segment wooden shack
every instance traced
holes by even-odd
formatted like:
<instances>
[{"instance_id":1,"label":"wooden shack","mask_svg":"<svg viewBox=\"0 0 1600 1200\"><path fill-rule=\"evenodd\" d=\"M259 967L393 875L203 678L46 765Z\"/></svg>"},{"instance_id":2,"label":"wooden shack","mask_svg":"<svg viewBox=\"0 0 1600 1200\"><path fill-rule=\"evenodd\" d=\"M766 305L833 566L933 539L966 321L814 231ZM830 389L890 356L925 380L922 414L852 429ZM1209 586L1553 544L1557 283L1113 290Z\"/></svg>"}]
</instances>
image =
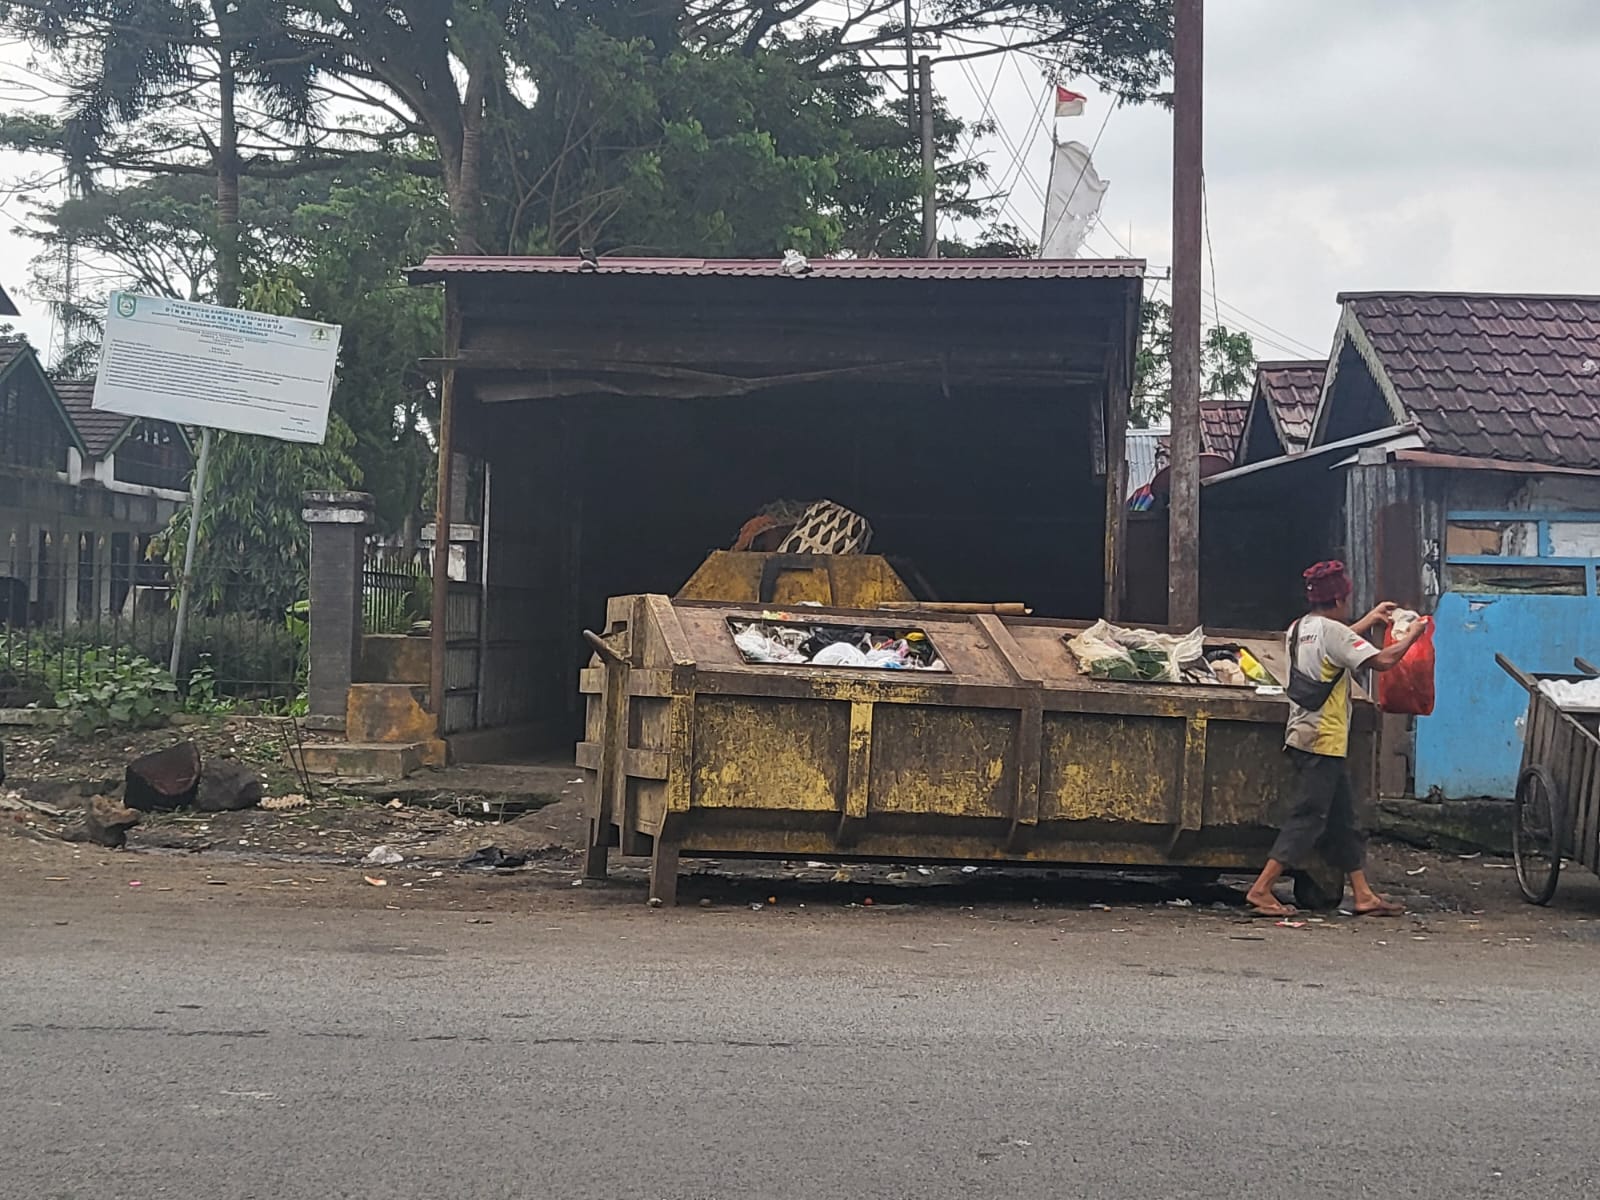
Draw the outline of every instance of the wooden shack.
<instances>
[{"instance_id":1,"label":"wooden shack","mask_svg":"<svg viewBox=\"0 0 1600 1200\"><path fill-rule=\"evenodd\" d=\"M431 702L443 735L512 728L526 745L569 743L582 726L576 675L587 653L580 630L602 625L610 595L676 591L711 550L729 545L745 519L774 499L830 499L866 516L875 529L874 550L911 559L939 599L1027 601L1041 616L1094 617L1116 606L1124 524L1123 446L1143 275L1142 261L769 261L438 257L412 272L412 282L445 284L446 348L437 365L441 384L440 479L452 541L466 547L464 579L436 578Z\"/></svg>"}]
</instances>

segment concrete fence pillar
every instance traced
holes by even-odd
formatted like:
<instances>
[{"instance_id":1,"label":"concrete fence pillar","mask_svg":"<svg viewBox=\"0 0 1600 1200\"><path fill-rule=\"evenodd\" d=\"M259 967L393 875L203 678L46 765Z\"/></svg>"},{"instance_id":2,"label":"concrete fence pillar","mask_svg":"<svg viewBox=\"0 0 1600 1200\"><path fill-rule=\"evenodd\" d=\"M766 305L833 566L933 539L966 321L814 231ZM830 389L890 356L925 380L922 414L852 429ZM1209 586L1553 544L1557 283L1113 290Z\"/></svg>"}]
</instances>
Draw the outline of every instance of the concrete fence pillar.
<instances>
[{"instance_id":1,"label":"concrete fence pillar","mask_svg":"<svg viewBox=\"0 0 1600 1200\"><path fill-rule=\"evenodd\" d=\"M372 495L361 492L313 491L304 495L302 516L310 524L309 642L308 727L341 731L345 725L347 693L356 673L361 653L364 549L366 538L374 523Z\"/></svg>"}]
</instances>

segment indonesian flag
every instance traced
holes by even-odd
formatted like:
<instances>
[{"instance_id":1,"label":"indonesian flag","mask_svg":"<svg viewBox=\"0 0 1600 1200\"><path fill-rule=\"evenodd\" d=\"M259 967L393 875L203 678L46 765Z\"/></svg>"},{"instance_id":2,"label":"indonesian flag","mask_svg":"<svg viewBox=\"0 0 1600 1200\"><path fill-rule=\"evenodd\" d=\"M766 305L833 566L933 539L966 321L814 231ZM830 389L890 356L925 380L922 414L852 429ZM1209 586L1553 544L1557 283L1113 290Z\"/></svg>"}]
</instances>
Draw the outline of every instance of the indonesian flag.
<instances>
[{"instance_id":1,"label":"indonesian flag","mask_svg":"<svg viewBox=\"0 0 1600 1200\"><path fill-rule=\"evenodd\" d=\"M1056 90L1055 114L1056 118L1081 115L1084 110L1085 96L1076 93L1061 85L1057 85Z\"/></svg>"}]
</instances>

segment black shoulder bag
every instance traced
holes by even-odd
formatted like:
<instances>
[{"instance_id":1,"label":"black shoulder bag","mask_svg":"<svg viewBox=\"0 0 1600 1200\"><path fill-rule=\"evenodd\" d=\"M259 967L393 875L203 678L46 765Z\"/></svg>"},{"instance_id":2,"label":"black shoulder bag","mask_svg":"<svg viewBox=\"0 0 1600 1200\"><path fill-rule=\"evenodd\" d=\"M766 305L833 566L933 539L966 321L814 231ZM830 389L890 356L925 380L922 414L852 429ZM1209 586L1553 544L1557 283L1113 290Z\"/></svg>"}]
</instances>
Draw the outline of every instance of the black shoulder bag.
<instances>
[{"instance_id":1,"label":"black shoulder bag","mask_svg":"<svg viewBox=\"0 0 1600 1200\"><path fill-rule=\"evenodd\" d=\"M1298 630L1301 624L1297 619L1289 633L1289 681L1285 691L1290 700L1297 706L1308 711L1318 711L1327 704L1335 687L1346 673L1342 668L1332 680L1323 681L1306 674L1298 668Z\"/></svg>"}]
</instances>

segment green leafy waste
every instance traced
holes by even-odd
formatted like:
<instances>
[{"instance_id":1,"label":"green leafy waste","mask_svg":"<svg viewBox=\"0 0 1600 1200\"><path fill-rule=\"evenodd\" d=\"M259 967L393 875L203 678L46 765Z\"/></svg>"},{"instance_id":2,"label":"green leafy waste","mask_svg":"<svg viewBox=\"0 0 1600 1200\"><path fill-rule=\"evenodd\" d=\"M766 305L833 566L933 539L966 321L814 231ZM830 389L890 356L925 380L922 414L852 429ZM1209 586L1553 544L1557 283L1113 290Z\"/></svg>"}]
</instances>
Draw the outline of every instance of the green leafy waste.
<instances>
[{"instance_id":1,"label":"green leafy waste","mask_svg":"<svg viewBox=\"0 0 1600 1200\"><path fill-rule=\"evenodd\" d=\"M1093 678L1133 682L1148 682L1161 680L1169 668L1168 656L1158 650L1133 648L1128 650L1128 658L1111 658L1096 660L1088 665L1088 674Z\"/></svg>"}]
</instances>

